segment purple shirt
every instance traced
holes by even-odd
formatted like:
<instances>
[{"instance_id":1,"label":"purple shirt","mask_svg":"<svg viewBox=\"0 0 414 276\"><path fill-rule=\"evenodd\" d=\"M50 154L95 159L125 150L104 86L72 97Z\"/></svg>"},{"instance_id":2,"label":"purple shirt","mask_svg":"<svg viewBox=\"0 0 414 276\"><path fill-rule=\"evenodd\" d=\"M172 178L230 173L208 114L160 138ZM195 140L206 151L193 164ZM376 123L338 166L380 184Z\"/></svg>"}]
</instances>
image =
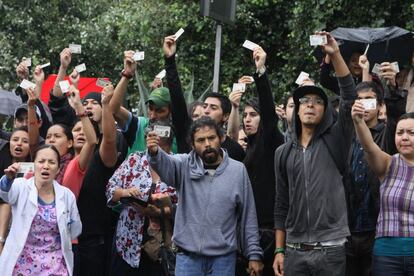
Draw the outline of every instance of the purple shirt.
<instances>
[{"instance_id":1,"label":"purple shirt","mask_svg":"<svg viewBox=\"0 0 414 276\"><path fill-rule=\"evenodd\" d=\"M414 166L409 164L401 158L399 154L392 155L392 161L387 175L380 187L380 211L377 224L377 230L376 237L414 237Z\"/></svg>"}]
</instances>

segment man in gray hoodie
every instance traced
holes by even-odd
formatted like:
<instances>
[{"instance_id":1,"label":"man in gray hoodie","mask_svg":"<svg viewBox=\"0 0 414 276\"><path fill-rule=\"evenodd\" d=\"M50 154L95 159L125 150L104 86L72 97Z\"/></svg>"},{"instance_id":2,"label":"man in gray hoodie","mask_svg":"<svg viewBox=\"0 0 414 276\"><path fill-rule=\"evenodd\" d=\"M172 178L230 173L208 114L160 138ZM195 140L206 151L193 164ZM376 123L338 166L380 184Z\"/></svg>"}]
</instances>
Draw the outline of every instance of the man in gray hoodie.
<instances>
[{"instance_id":1,"label":"man in gray hoodie","mask_svg":"<svg viewBox=\"0 0 414 276\"><path fill-rule=\"evenodd\" d=\"M328 44L322 46L324 51L329 55L336 72L341 92L341 100L339 113L335 121L334 116L334 111L324 91L316 86L303 86L295 90L293 97L295 104L295 111L293 121L291 140L276 150L275 157L276 187L275 214L276 244L274 269L277 276L302 275L325 275L334 276L345 275L345 247L346 237L350 234L348 226L345 193L341 174L345 171L353 130L351 111L352 105L356 97L355 84L341 55L335 39L328 33L321 33L327 36Z\"/></svg>"},{"instance_id":2,"label":"man in gray hoodie","mask_svg":"<svg viewBox=\"0 0 414 276\"><path fill-rule=\"evenodd\" d=\"M221 128L210 118L203 116L200 120L194 121L190 129L190 136L193 150L188 154L167 155L158 145L159 138L154 132L150 132L147 137L148 155L151 167L156 171L165 182L175 187L179 194L179 202L176 213L173 240L179 249L176 261L176 275L210 275L231 276L235 274L236 253L239 243L244 254L249 260L249 268L252 275L260 275L263 265L261 261L263 253L259 243L258 227L254 199L250 182L245 166L241 163L228 157L228 153L219 146L224 137Z\"/></svg>"}]
</instances>

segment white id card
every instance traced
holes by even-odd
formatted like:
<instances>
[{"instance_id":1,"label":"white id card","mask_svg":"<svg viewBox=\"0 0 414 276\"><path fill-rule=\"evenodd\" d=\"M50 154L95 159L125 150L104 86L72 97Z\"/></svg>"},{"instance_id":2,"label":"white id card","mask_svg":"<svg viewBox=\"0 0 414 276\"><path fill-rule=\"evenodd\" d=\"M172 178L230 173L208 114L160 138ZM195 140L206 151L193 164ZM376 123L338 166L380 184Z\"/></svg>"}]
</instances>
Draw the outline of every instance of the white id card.
<instances>
[{"instance_id":1,"label":"white id card","mask_svg":"<svg viewBox=\"0 0 414 276\"><path fill-rule=\"evenodd\" d=\"M59 83L60 89L61 87L62 93L66 94L65 93L69 92L70 84L68 80L63 80L65 81L60 81Z\"/></svg>"},{"instance_id":2,"label":"white id card","mask_svg":"<svg viewBox=\"0 0 414 276\"><path fill-rule=\"evenodd\" d=\"M184 30L185 29L181 28L175 33L174 37L175 35L175 40L174 38L175 42L184 32Z\"/></svg>"},{"instance_id":3,"label":"white id card","mask_svg":"<svg viewBox=\"0 0 414 276\"><path fill-rule=\"evenodd\" d=\"M167 126L165 126L155 125L154 127L154 131L158 136L163 137L170 137L171 127Z\"/></svg>"},{"instance_id":4,"label":"white id card","mask_svg":"<svg viewBox=\"0 0 414 276\"><path fill-rule=\"evenodd\" d=\"M244 83L233 83L233 86L232 91L238 91L245 92L246 86L246 84Z\"/></svg>"},{"instance_id":5,"label":"white id card","mask_svg":"<svg viewBox=\"0 0 414 276\"><path fill-rule=\"evenodd\" d=\"M142 51L138 51L140 52L135 52L133 56L134 61L139 61L144 60L145 56L145 53Z\"/></svg>"},{"instance_id":6,"label":"white id card","mask_svg":"<svg viewBox=\"0 0 414 276\"><path fill-rule=\"evenodd\" d=\"M159 73L157 74L155 78L163 79L166 75L166 70L164 69Z\"/></svg>"},{"instance_id":7,"label":"white id card","mask_svg":"<svg viewBox=\"0 0 414 276\"><path fill-rule=\"evenodd\" d=\"M75 68L75 70L79 73L86 71L86 67L85 63L84 63L77 65Z\"/></svg>"},{"instance_id":8,"label":"white id card","mask_svg":"<svg viewBox=\"0 0 414 276\"><path fill-rule=\"evenodd\" d=\"M31 88L35 89L36 85L36 84L25 79L20 83L20 85L19 86L24 89L26 90L30 88Z\"/></svg>"},{"instance_id":9,"label":"white id card","mask_svg":"<svg viewBox=\"0 0 414 276\"><path fill-rule=\"evenodd\" d=\"M252 51L254 51L254 49L260 47L259 45L248 40L245 40L244 44L243 42L243 47L244 47Z\"/></svg>"},{"instance_id":10,"label":"white id card","mask_svg":"<svg viewBox=\"0 0 414 276\"><path fill-rule=\"evenodd\" d=\"M296 80L295 83L299 85L299 86L302 85L305 79L309 78L309 74L305 72L302 71Z\"/></svg>"},{"instance_id":11,"label":"white id card","mask_svg":"<svg viewBox=\"0 0 414 276\"><path fill-rule=\"evenodd\" d=\"M19 164L20 166L18 171L17 174L18 177L22 177L29 178L33 176L34 174L34 163L32 162L20 162Z\"/></svg>"},{"instance_id":12,"label":"white id card","mask_svg":"<svg viewBox=\"0 0 414 276\"><path fill-rule=\"evenodd\" d=\"M361 100L363 104L365 110L372 110L376 109L376 104L377 100L375 99L363 99Z\"/></svg>"},{"instance_id":13,"label":"white id card","mask_svg":"<svg viewBox=\"0 0 414 276\"><path fill-rule=\"evenodd\" d=\"M81 45L75 44L69 44L69 48L72 54L81 54Z\"/></svg>"},{"instance_id":14,"label":"white id card","mask_svg":"<svg viewBox=\"0 0 414 276\"><path fill-rule=\"evenodd\" d=\"M325 35L311 35L310 38L310 45L312 46L323 45L327 44L327 36Z\"/></svg>"}]
</instances>

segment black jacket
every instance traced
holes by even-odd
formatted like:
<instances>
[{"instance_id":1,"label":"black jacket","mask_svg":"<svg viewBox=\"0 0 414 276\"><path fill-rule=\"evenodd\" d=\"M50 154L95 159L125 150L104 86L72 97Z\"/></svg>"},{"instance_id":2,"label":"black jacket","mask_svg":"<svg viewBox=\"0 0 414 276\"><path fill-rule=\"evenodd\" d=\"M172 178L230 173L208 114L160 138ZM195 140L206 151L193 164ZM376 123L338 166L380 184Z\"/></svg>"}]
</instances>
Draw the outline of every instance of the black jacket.
<instances>
[{"instance_id":1,"label":"black jacket","mask_svg":"<svg viewBox=\"0 0 414 276\"><path fill-rule=\"evenodd\" d=\"M356 97L355 92L355 84L350 74L347 77L338 78L341 92L340 110L336 122L334 118L331 103L327 104L321 123L316 128L314 134L306 150L300 144L301 123L297 113L300 106L295 106L295 115L293 119L293 126L292 141L285 144L277 149L275 155L276 189L275 212L274 216L276 229L286 230L286 241L291 243L304 242L321 242L345 237L349 235L345 194L340 170L338 165L345 167L348 153L350 149L353 132L353 122L351 116L351 108ZM280 160L284 147L292 147L283 167ZM280 167L286 168L286 180L282 176ZM334 160L341 160L343 164L337 164Z\"/></svg>"},{"instance_id":2,"label":"black jacket","mask_svg":"<svg viewBox=\"0 0 414 276\"><path fill-rule=\"evenodd\" d=\"M284 143L284 137L277 127L278 121L278 117L275 112L275 107L269 81L266 73L259 77L256 73L254 76L259 100L260 116L260 123L257 133L248 137L248 146L244 163L247 169L250 178L255 200L259 228L272 228L274 223L273 218L273 204L275 195L274 153L276 148Z\"/></svg>"},{"instance_id":3,"label":"black jacket","mask_svg":"<svg viewBox=\"0 0 414 276\"><path fill-rule=\"evenodd\" d=\"M375 143L385 152L393 156L397 151L395 143L395 134L398 118L405 113L406 103L406 93L402 90L396 90L386 87L384 100L387 112L387 123L380 122L374 127L370 129L371 134ZM355 177L350 169L350 184L352 185L348 191L347 199L348 201L348 209L349 213L348 216L351 232L355 226L358 209L364 196L361 192L357 184L353 180ZM367 166L368 168L366 180L369 186L370 200L369 205L369 209L373 211L369 212L374 215L376 220L379 210L379 193L380 181L373 171ZM353 147L357 145L355 141L351 148L350 156L352 156ZM349 158L350 164L350 168L352 168L352 157ZM362 160L362 162L366 162L366 160Z\"/></svg>"}]
</instances>

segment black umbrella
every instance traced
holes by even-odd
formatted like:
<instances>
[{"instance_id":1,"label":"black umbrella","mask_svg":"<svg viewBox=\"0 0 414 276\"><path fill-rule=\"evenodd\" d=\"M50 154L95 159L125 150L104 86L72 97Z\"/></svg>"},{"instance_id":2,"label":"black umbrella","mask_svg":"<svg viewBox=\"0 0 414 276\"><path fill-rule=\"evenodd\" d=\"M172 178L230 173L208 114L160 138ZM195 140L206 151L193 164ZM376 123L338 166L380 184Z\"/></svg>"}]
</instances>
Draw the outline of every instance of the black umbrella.
<instances>
[{"instance_id":1,"label":"black umbrella","mask_svg":"<svg viewBox=\"0 0 414 276\"><path fill-rule=\"evenodd\" d=\"M340 51L346 62L349 61L353 53L357 52L363 54L368 44L370 45L367 54L371 67L373 67L375 63L380 63L386 61L393 62L397 61L399 63L400 67L411 62L411 58L414 48L414 44L413 33L407 30L397 27L375 28L338 28L332 31L331 34L337 41L340 45ZM318 47L314 53L318 60L321 60L323 56L322 50Z\"/></svg>"},{"instance_id":2,"label":"black umbrella","mask_svg":"<svg viewBox=\"0 0 414 276\"><path fill-rule=\"evenodd\" d=\"M14 116L15 109L20 105L22 104L22 100L19 96L15 95L15 93L0 89L0 114L2 114L8 116Z\"/></svg>"}]
</instances>

